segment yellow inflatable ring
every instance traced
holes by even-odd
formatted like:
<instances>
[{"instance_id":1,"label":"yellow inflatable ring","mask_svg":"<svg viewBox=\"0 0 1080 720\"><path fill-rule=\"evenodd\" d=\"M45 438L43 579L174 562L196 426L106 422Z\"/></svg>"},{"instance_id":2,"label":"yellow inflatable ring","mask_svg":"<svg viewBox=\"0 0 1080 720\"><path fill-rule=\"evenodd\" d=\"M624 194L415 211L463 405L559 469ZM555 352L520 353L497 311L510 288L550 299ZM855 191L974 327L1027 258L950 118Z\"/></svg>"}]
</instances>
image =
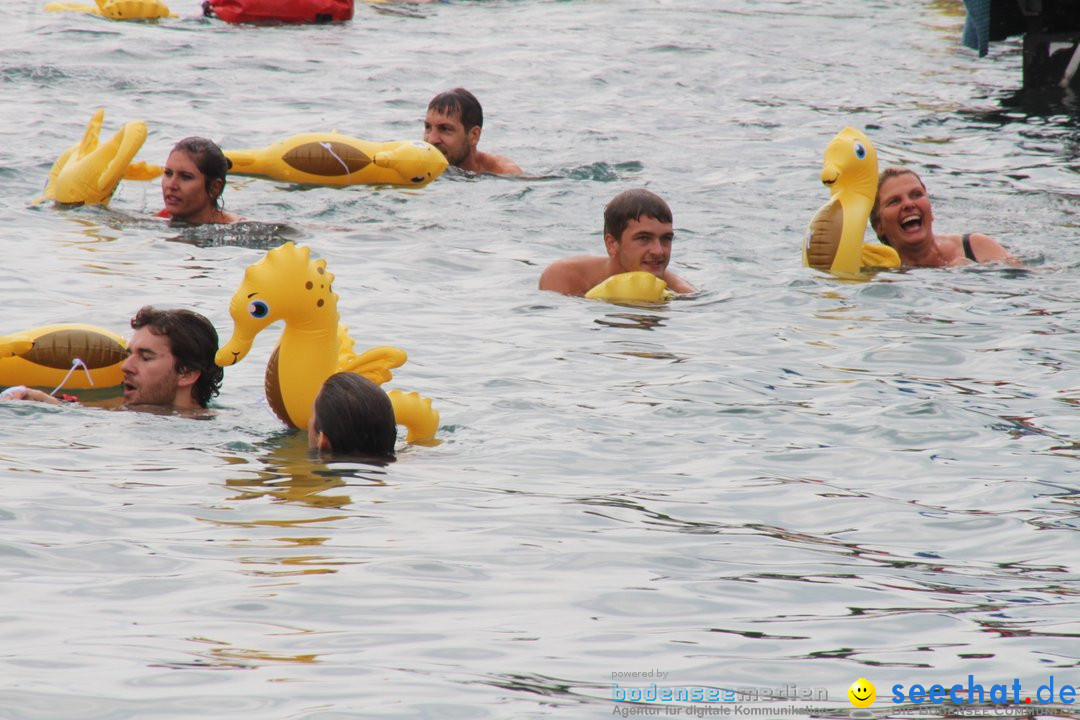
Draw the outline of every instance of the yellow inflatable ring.
<instances>
[{"instance_id":1,"label":"yellow inflatable ring","mask_svg":"<svg viewBox=\"0 0 1080 720\"><path fill-rule=\"evenodd\" d=\"M128 122L106 143L99 146L99 136L105 109L99 109L90 120L81 141L63 152L51 168L43 197L64 204L107 204L120 181L125 176L132 159L145 141L147 130L145 123L138 121Z\"/></svg>"},{"instance_id":2,"label":"yellow inflatable ring","mask_svg":"<svg viewBox=\"0 0 1080 720\"><path fill-rule=\"evenodd\" d=\"M43 326L6 336L0 337L0 386L26 385L49 388L85 389L92 387L112 387L123 383L122 363L128 356L127 343L122 337L102 328L80 324L58 324ZM76 359L81 360L86 369L77 368L71 372Z\"/></svg>"},{"instance_id":3,"label":"yellow inflatable ring","mask_svg":"<svg viewBox=\"0 0 1080 720\"><path fill-rule=\"evenodd\" d=\"M599 299L615 302L636 302L659 303L665 302L673 298L675 293L668 288L666 281L647 271L632 271L611 276L588 291L584 296L589 299Z\"/></svg>"},{"instance_id":4,"label":"yellow inflatable ring","mask_svg":"<svg viewBox=\"0 0 1080 720\"><path fill-rule=\"evenodd\" d=\"M809 223L803 245L803 262L806 266L840 275L856 275L865 267L900 267L899 255L890 247L878 244L864 244L863 239L877 190L878 167L876 150L867 136L857 129L846 127L832 139L825 149L821 180L831 191L831 199L817 211Z\"/></svg>"},{"instance_id":5,"label":"yellow inflatable ring","mask_svg":"<svg viewBox=\"0 0 1080 720\"><path fill-rule=\"evenodd\" d=\"M376 143L333 132L294 135L262 149L228 150L224 152L232 163L231 173L266 177L285 182L337 186L360 184L388 184L421 187L439 177L448 166L447 160L437 148L423 141L400 141Z\"/></svg>"},{"instance_id":6,"label":"yellow inflatable ring","mask_svg":"<svg viewBox=\"0 0 1080 720\"><path fill-rule=\"evenodd\" d=\"M233 335L219 350L215 359L219 366L226 367L240 361L247 355L257 334L272 323L282 319L285 325L280 339L267 364L265 376L266 397L275 414L288 425L302 429L307 427L315 399L327 378L337 372L355 372L380 385L392 378L391 370L405 364L408 355L401 349L390 347L378 347L357 355L347 327L341 324L337 306L338 297L331 287L335 276L327 271L325 259L311 260L309 248L287 241L247 268L240 286L231 299L229 311L234 323ZM429 400L412 393L399 393L389 393L398 423L408 427L408 442L433 439L440 417Z\"/></svg>"}]
</instances>

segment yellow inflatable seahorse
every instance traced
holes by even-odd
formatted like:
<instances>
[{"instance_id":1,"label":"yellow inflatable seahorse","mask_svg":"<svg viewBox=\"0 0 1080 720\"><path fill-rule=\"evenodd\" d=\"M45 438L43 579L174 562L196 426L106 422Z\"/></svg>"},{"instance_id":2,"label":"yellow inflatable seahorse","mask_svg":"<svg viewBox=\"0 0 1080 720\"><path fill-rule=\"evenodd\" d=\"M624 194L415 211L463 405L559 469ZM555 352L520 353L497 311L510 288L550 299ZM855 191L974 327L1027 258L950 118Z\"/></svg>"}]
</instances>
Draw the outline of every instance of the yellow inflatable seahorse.
<instances>
[{"instance_id":1,"label":"yellow inflatable seahorse","mask_svg":"<svg viewBox=\"0 0 1080 720\"><path fill-rule=\"evenodd\" d=\"M107 204L121 179L127 177L131 179L148 179L151 174L143 162L131 166L131 160L141 147L147 135L146 124L140 120L126 123L107 143L99 145L99 137L105 111L102 107L93 115L80 142L64 151L51 168L47 185L42 196L36 202L47 199L64 204Z\"/></svg>"},{"instance_id":2,"label":"yellow inflatable seahorse","mask_svg":"<svg viewBox=\"0 0 1080 720\"><path fill-rule=\"evenodd\" d=\"M280 319L286 323L280 339L267 365L265 377L265 392L271 407L282 421L296 428L307 428L314 401L326 379L336 372L357 372L380 385L392 378L391 369L401 366L407 359L405 351L391 347L378 347L357 355L353 350L354 342L340 321L337 305L338 296L332 289L333 275L327 271L325 259L311 260L309 248L288 242L267 252L264 258L248 267L229 307L234 326L232 337L220 349L216 357L217 364L226 367L242 360L249 351L254 337L267 326ZM388 391L398 424L408 427L408 442L432 439L437 429L439 416L429 400L410 392Z\"/></svg>"},{"instance_id":3,"label":"yellow inflatable seahorse","mask_svg":"<svg viewBox=\"0 0 1080 720\"><path fill-rule=\"evenodd\" d=\"M45 11L53 12L70 11L87 13L116 20L174 18L178 16L170 11L166 4L160 0L96 0L96 6L65 2L49 2L44 7Z\"/></svg>"},{"instance_id":4,"label":"yellow inflatable seahorse","mask_svg":"<svg viewBox=\"0 0 1080 720\"><path fill-rule=\"evenodd\" d=\"M899 255L889 246L874 244L864 244L863 239L877 190L878 167L876 151L866 134L847 126L826 147L821 179L831 192L831 199L820 208L810 221L803 246L803 265L843 275L857 275L863 267L900 267Z\"/></svg>"},{"instance_id":5,"label":"yellow inflatable seahorse","mask_svg":"<svg viewBox=\"0 0 1080 720\"><path fill-rule=\"evenodd\" d=\"M233 164L230 173L263 176L286 182L338 186L357 184L389 184L421 187L440 176L447 167L447 160L437 148L423 141L400 141L375 143L334 132L293 135L266 148L224 151Z\"/></svg>"}]
</instances>

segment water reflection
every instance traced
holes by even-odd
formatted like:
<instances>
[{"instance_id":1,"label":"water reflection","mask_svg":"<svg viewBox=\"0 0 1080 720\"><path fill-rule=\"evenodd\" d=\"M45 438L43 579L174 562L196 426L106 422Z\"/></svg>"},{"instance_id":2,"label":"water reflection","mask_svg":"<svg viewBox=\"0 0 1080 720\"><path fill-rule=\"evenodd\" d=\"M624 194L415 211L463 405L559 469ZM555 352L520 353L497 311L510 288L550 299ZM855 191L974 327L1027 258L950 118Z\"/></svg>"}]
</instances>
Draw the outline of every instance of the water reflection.
<instances>
[{"instance_id":1,"label":"water reflection","mask_svg":"<svg viewBox=\"0 0 1080 720\"><path fill-rule=\"evenodd\" d=\"M663 318L653 315L643 315L628 313L614 313L593 321L597 324L617 328L636 329L650 331L664 326Z\"/></svg>"},{"instance_id":2,"label":"water reflection","mask_svg":"<svg viewBox=\"0 0 1080 720\"><path fill-rule=\"evenodd\" d=\"M303 433L289 433L265 442L266 453L260 459L263 469L253 471L254 477L231 478L226 481L228 487L241 489L241 493L232 499L245 500L269 498L279 502L298 503L317 508L342 508L354 502L349 495L332 492L344 487L362 485L376 487L385 485L386 470L378 464L348 463L324 463L311 456ZM340 515L326 519L338 519ZM292 524L296 521L282 521Z\"/></svg>"}]
</instances>

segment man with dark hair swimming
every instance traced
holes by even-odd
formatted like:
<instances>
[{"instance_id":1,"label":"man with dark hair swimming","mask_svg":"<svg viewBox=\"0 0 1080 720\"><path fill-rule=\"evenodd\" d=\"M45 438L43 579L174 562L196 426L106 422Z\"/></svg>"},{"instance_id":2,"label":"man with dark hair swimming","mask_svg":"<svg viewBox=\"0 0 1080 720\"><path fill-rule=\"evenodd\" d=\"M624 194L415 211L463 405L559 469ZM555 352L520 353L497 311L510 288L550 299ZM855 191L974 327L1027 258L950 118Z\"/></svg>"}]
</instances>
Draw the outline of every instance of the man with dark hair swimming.
<instances>
[{"instance_id":1,"label":"man with dark hair swimming","mask_svg":"<svg viewBox=\"0 0 1080 720\"><path fill-rule=\"evenodd\" d=\"M184 414L195 414L206 408L211 398L219 393L224 371L214 361L219 342L216 330L207 318L190 310L183 309L161 310L145 305L130 322L134 332L128 346L129 355L120 367L123 374L123 406L131 408L169 408ZM5 390L3 400L28 400L57 404L62 401L38 389L21 387Z\"/></svg>"},{"instance_id":2,"label":"man with dark hair swimming","mask_svg":"<svg viewBox=\"0 0 1080 720\"><path fill-rule=\"evenodd\" d=\"M483 120L482 108L473 94L461 87L438 94L430 101L424 123L424 140L437 148L447 159L449 163L466 171L480 174L513 175L523 175L523 170L507 157L479 151L477 147L482 132Z\"/></svg>"}]
</instances>

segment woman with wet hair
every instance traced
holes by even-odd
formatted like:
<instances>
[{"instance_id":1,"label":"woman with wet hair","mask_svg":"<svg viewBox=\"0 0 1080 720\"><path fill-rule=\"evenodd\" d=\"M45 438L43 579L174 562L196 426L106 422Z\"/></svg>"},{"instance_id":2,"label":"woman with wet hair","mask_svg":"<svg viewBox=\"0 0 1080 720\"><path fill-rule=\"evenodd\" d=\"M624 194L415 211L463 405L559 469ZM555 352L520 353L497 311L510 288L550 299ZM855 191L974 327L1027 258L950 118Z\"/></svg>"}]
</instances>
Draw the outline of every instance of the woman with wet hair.
<instances>
[{"instance_id":1,"label":"woman with wet hair","mask_svg":"<svg viewBox=\"0 0 1080 720\"><path fill-rule=\"evenodd\" d=\"M902 167L889 167L880 173L875 203L870 215L870 224L881 242L894 248L899 253L903 266L916 267L938 267L999 261L1015 265L1020 263L992 238L979 233L957 234L935 234L932 227L934 216L928 192L921 178L913 170Z\"/></svg>"},{"instance_id":2,"label":"woman with wet hair","mask_svg":"<svg viewBox=\"0 0 1080 720\"><path fill-rule=\"evenodd\" d=\"M175 221L193 224L230 224L243 220L238 216L224 210L221 199L226 183L226 176L231 164L218 145L209 139L198 137L188 137L178 142L171 151L164 167L161 185L165 209L157 214Z\"/></svg>"}]
</instances>

